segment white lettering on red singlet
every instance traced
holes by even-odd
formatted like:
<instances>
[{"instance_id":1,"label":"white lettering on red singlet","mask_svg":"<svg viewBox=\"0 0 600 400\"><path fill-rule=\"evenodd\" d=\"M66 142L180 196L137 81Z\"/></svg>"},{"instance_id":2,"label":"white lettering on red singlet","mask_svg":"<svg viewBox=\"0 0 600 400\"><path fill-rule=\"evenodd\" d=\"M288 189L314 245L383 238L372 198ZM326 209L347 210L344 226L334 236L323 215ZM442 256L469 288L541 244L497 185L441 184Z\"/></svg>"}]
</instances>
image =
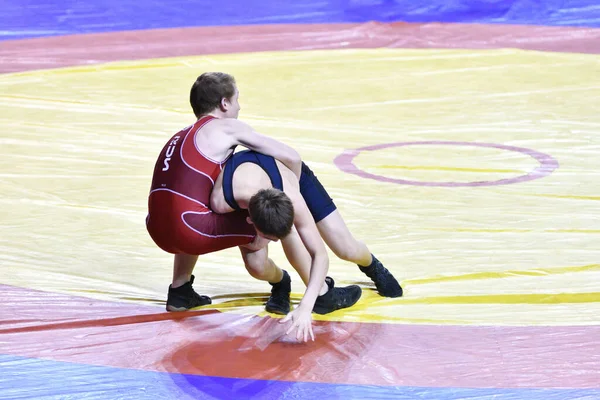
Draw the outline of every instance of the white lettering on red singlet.
<instances>
[{"instance_id":1,"label":"white lettering on red singlet","mask_svg":"<svg viewBox=\"0 0 600 400\"><path fill-rule=\"evenodd\" d=\"M166 151L164 162L164 166L162 169L163 172L168 170L169 168L169 162L175 150L176 145L178 141L180 138L180 136L175 136L169 144L169 145Z\"/></svg>"}]
</instances>

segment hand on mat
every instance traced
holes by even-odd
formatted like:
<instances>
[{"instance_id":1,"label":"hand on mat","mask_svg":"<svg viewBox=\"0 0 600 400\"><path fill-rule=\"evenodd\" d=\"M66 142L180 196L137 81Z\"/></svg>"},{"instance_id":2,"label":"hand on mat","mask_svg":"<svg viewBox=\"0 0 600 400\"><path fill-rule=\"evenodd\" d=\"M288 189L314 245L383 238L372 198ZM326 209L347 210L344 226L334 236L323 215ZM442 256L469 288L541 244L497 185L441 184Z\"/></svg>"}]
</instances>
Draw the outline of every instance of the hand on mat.
<instances>
[{"instance_id":1,"label":"hand on mat","mask_svg":"<svg viewBox=\"0 0 600 400\"><path fill-rule=\"evenodd\" d=\"M296 309L291 312L284 318L279 323L284 323L291 320L292 324L286 332L286 335L293 331L295 329L297 329L297 333L296 336L297 340L307 342L309 337L314 341L314 334L312 328L312 309L301 304Z\"/></svg>"}]
</instances>

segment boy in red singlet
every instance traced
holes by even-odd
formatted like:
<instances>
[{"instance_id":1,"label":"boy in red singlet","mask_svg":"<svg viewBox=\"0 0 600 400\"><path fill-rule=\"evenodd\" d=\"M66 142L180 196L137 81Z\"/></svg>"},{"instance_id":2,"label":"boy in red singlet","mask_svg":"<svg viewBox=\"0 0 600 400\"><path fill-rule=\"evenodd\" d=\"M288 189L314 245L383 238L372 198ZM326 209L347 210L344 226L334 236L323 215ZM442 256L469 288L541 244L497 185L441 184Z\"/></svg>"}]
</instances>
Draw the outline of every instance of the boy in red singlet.
<instances>
[{"instance_id":1,"label":"boy in red singlet","mask_svg":"<svg viewBox=\"0 0 600 400\"><path fill-rule=\"evenodd\" d=\"M167 301L167 311L180 311L211 303L210 297L198 295L193 289L193 270L199 255L236 246L255 250L265 245L265 240L257 236L253 227L246 222L247 212L230 213L226 215L215 214L208 208L211 189L225 162L231 155L238 144L276 158L299 176L302 163L299 154L289 146L256 132L247 124L237 120L240 109L238 99L239 93L233 77L225 73L211 72L200 75L193 85L190 94L190 102L197 119L196 123L173 136L162 149L155 166L148 202L147 228L151 237L160 248L174 255L174 270ZM266 277L269 282L276 283L282 280L283 275L279 271L279 276Z\"/></svg>"}]
</instances>

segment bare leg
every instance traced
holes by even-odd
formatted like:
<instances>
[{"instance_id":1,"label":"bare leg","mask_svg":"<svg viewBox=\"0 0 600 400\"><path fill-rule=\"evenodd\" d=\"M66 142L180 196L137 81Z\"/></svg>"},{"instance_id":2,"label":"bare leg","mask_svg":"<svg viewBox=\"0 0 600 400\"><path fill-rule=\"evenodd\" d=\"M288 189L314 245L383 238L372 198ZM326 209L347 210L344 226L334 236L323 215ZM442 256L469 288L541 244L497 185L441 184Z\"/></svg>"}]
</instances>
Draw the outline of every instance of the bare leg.
<instances>
[{"instance_id":1,"label":"bare leg","mask_svg":"<svg viewBox=\"0 0 600 400\"><path fill-rule=\"evenodd\" d=\"M268 247L256 250L240 247L245 266L251 276L257 279L269 282L272 287L270 296L265 305L266 311L277 314L285 315L289 313L290 309L290 303L291 281L289 274L278 267L268 256Z\"/></svg>"},{"instance_id":2,"label":"bare leg","mask_svg":"<svg viewBox=\"0 0 600 400\"><path fill-rule=\"evenodd\" d=\"M197 261L198 257L197 255L179 254L174 255L174 264L173 275L172 288L176 288L181 286L190 281L193 270Z\"/></svg>"},{"instance_id":3,"label":"bare leg","mask_svg":"<svg viewBox=\"0 0 600 400\"><path fill-rule=\"evenodd\" d=\"M207 296L202 296L195 292L192 286L193 282L192 273L198 258L198 255L177 254L174 258L173 281L169 288L166 307L167 311L185 311L195 307L211 304L211 299Z\"/></svg>"},{"instance_id":4,"label":"bare leg","mask_svg":"<svg viewBox=\"0 0 600 400\"><path fill-rule=\"evenodd\" d=\"M320 314L326 314L342 308L346 308L355 304L361 296L362 291L359 286L355 285L344 287L335 287L332 279L328 276L323 283L313 309L313 312ZM312 259L304 244L294 228L291 233L282 241L284 251L288 260L300 275L306 285L309 280L312 263Z\"/></svg>"},{"instance_id":5,"label":"bare leg","mask_svg":"<svg viewBox=\"0 0 600 400\"><path fill-rule=\"evenodd\" d=\"M253 251L243 247L240 247L240 249L245 266L251 276L259 280L267 281L270 283L277 283L281 281L283 277L283 272L268 256L268 246L256 251Z\"/></svg>"},{"instance_id":6,"label":"bare leg","mask_svg":"<svg viewBox=\"0 0 600 400\"><path fill-rule=\"evenodd\" d=\"M335 211L317 223L317 227L322 237L328 246L336 255L340 259L352 262L363 267L369 266L372 262L372 257L371 253L365 244L355 239L347 227L338 210Z\"/></svg>"},{"instance_id":7,"label":"bare leg","mask_svg":"<svg viewBox=\"0 0 600 400\"><path fill-rule=\"evenodd\" d=\"M403 291L400 285L390 272L373 256L365 244L355 239L347 227L339 212L336 210L318 223L317 226L322 237L332 251L341 259L349 261L358 265L361 271L367 275L374 283L380 295L387 297L402 297Z\"/></svg>"}]
</instances>

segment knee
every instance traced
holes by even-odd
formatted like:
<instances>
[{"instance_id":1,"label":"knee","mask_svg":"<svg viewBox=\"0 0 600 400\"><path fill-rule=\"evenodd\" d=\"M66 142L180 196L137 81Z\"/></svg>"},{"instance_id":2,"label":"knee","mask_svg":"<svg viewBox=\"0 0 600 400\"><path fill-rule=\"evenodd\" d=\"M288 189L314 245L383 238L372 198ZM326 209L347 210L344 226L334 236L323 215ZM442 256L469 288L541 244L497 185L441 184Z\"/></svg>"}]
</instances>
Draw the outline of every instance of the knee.
<instances>
[{"instance_id":1,"label":"knee","mask_svg":"<svg viewBox=\"0 0 600 400\"><path fill-rule=\"evenodd\" d=\"M343 260L358 264L363 261L366 257L371 255L365 245L361 242L354 240L349 241L345 241L339 245L332 249L332 250L337 257Z\"/></svg>"},{"instance_id":2,"label":"knee","mask_svg":"<svg viewBox=\"0 0 600 400\"><path fill-rule=\"evenodd\" d=\"M334 249L332 249L335 255L340 259L347 261L353 262L357 257L357 253L356 249L352 248L352 247L345 244L343 245L338 247Z\"/></svg>"},{"instance_id":3,"label":"knee","mask_svg":"<svg viewBox=\"0 0 600 400\"><path fill-rule=\"evenodd\" d=\"M262 259L258 257L254 258L251 257L246 260L245 265L246 269L253 278L260 280L266 280L268 273L269 269L268 267L270 260L266 259Z\"/></svg>"}]
</instances>

